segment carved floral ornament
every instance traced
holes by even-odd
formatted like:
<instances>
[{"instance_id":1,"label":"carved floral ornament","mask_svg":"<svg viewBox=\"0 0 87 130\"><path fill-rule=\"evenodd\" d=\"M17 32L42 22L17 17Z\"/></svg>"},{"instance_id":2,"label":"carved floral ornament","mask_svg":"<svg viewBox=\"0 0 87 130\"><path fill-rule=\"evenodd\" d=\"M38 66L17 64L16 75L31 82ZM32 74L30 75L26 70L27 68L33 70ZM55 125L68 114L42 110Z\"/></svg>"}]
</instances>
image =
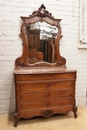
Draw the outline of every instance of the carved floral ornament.
<instances>
[{"instance_id":1,"label":"carved floral ornament","mask_svg":"<svg viewBox=\"0 0 87 130\"><path fill-rule=\"evenodd\" d=\"M62 38L61 31L60 23L61 19L55 19L49 11L47 11L45 6L42 4L38 10L34 11L33 12L30 16L29 14L29 17L25 17L21 16L22 22L23 20L21 27L21 32L19 36L20 36L23 42L23 47L22 56L16 59L15 63L17 68L18 67L20 66L23 67L27 66L25 67L42 66L62 66L66 64L66 59L60 55L59 46L60 39ZM28 39L30 40L27 34L28 31L26 30L30 30L30 26L31 24L35 24L37 22L45 22L50 25L54 27L54 26L58 28L58 30L57 37L56 37L54 46L55 50L55 59L54 61L56 62L52 63L47 62L43 61L39 61L39 63L37 59L36 61L37 58L38 60L37 55L40 55L38 51L37 53L33 48L32 52L34 52L36 57L28 57L29 53L30 53L28 49L28 45L32 43L31 41L29 42L28 43ZM29 62L26 62L31 60L31 58L34 63L32 65L31 62L27 63ZM35 34L34 37L36 37L35 35L37 34ZM28 59L30 60L27 60ZM34 61L35 60L35 63Z\"/></svg>"},{"instance_id":2,"label":"carved floral ornament","mask_svg":"<svg viewBox=\"0 0 87 130\"><path fill-rule=\"evenodd\" d=\"M36 12L38 16L41 17L46 17L46 15L48 15L52 17L52 14L50 13L46 10L45 11L46 7L42 4L38 10L39 11L35 11L31 14L36 14Z\"/></svg>"}]
</instances>

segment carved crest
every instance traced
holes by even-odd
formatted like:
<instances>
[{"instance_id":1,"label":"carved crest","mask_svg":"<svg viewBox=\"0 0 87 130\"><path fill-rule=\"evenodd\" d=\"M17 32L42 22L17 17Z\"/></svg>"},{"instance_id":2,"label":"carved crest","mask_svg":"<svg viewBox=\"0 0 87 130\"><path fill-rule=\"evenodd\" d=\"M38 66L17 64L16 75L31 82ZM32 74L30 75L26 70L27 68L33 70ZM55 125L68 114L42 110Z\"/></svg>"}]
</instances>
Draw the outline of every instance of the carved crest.
<instances>
[{"instance_id":1,"label":"carved crest","mask_svg":"<svg viewBox=\"0 0 87 130\"><path fill-rule=\"evenodd\" d=\"M48 15L52 17L52 14L48 12L50 11L47 11L45 6L44 5L43 3L39 8L38 10L33 12L32 15L35 14L37 14L37 16L42 17L46 17Z\"/></svg>"}]
</instances>

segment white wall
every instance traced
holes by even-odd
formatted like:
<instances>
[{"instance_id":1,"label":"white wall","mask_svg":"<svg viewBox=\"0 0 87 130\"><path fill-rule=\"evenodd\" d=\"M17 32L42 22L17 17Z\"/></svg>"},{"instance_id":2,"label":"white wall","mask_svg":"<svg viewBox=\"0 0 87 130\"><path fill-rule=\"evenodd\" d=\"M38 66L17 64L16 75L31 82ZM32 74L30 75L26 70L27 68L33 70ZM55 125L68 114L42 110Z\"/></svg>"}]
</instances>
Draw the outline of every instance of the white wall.
<instances>
[{"instance_id":1,"label":"white wall","mask_svg":"<svg viewBox=\"0 0 87 130\"><path fill-rule=\"evenodd\" d=\"M87 0L84 0L84 4L83 2L84 6L83 14L84 16L82 17L84 17L83 21L84 33L86 40L87 42Z\"/></svg>"},{"instance_id":2,"label":"white wall","mask_svg":"<svg viewBox=\"0 0 87 130\"><path fill-rule=\"evenodd\" d=\"M52 13L55 18L61 18L62 20L61 24L63 37L60 44L61 55L65 57L67 61L67 62L66 66L71 69L76 69L77 71L76 93L76 100L77 106L80 105L85 105L86 103L86 96L87 76L87 50L82 49L78 49L77 45L79 42L79 0L0 0L0 112L3 113L10 112L14 111L15 107L14 106L14 87L13 74L14 66L15 68L14 62L17 57L21 56L22 50L22 42L19 36L21 24L21 21L20 16L29 16L33 11L38 9L42 3L46 6L47 10ZM85 28L84 31L87 36L87 1L85 0L84 0L85 4L84 5L84 24Z\"/></svg>"}]
</instances>

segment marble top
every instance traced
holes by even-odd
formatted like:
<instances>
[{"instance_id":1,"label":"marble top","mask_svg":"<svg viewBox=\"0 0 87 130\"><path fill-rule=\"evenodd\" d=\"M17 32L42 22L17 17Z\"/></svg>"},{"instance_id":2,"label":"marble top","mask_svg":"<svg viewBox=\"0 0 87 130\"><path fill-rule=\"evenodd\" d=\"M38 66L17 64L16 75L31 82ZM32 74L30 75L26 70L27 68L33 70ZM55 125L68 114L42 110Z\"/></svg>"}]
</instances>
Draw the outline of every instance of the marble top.
<instances>
[{"instance_id":1,"label":"marble top","mask_svg":"<svg viewBox=\"0 0 87 130\"><path fill-rule=\"evenodd\" d=\"M41 68L37 67L36 68L30 67L18 67L14 69L14 74L35 74L48 73L60 73L65 72L63 73L72 72L76 72L76 70L70 70L65 67L39 67Z\"/></svg>"}]
</instances>

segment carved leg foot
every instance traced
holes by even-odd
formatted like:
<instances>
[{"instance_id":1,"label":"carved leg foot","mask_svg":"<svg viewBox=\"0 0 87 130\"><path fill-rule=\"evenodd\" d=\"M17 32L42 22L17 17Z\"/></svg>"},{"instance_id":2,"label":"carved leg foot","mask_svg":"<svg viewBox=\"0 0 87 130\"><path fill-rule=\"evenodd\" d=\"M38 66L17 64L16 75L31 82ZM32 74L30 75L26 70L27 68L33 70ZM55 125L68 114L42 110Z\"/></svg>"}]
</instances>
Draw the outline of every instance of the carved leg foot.
<instances>
[{"instance_id":1,"label":"carved leg foot","mask_svg":"<svg viewBox=\"0 0 87 130\"><path fill-rule=\"evenodd\" d=\"M17 127L18 121L18 117L16 112L14 115L15 123L14 121L14 126Z\"/></svg>"},{"instance_id":2,"label":"carved leg foot","mask_svg":"<svg viewBox=\"0 0 87 130\"><path fill-rule=\"evenodd\" d=\"M74 117L77 118L77 113L76 115L77 109L76 105L74 108Z\"/></svg>"}]
</instances>

